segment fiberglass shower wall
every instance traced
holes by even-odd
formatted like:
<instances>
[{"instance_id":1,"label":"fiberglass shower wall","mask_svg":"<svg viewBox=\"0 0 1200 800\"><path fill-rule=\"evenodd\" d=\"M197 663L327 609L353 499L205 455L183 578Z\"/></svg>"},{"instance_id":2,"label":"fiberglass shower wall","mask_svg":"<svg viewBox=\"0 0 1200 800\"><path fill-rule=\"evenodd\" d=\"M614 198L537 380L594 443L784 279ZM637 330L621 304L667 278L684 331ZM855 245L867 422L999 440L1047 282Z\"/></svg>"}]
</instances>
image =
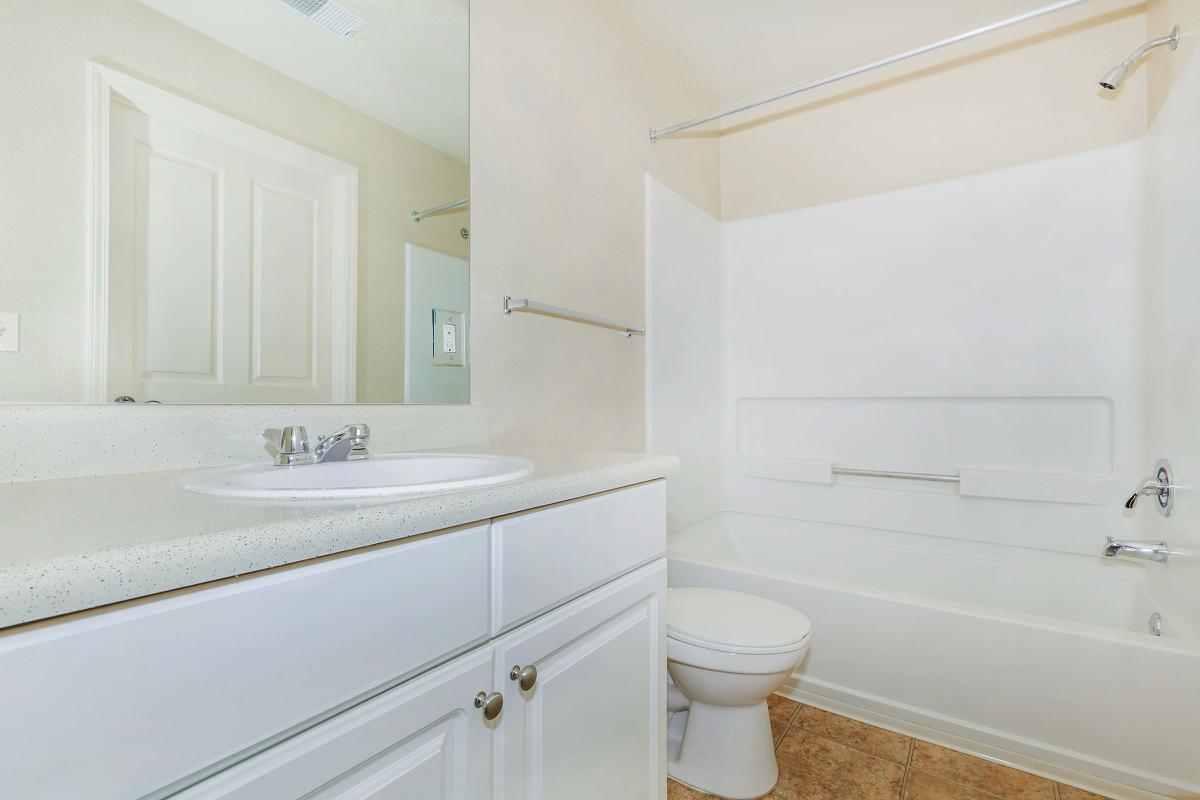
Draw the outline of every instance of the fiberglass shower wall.
<instances>
[{"instance_id":1,"label":"fiberglass shower wall","mask_svg":"<svg viewBox=\"0 0 1200 800\"><path fill-rule=\"evenodd\" d=\"M1142 144L1137 142L932 184L722 224L679 207L687 202L652 182L650 206L651 363L648 384L653 447L661 452L714 453L711 476L685 457L684 478L697 486L672 508L672 521L696 519L715 509L863 525L1085 553L1097 553L1107 535L1131 535L1136 522L1120 511L1120 502L1141 475L1140 260L1142 241ZM653 339L666 320L704 332L713 322L690 310L705 308L697 294L719 313L718 344L702 342L691 358L710 361L720 378L714 425L680 430L662 422L689 397L693 416L705 390L692 374L669 373ZM720 280L678 302L660 287L696 282L695 260L661 252L663 240L709 241L718 226ZM840 477L832 487L819 481L830 463L856 468L963 474L961 491L951 484Z\"/></svg>"}]
</instances>

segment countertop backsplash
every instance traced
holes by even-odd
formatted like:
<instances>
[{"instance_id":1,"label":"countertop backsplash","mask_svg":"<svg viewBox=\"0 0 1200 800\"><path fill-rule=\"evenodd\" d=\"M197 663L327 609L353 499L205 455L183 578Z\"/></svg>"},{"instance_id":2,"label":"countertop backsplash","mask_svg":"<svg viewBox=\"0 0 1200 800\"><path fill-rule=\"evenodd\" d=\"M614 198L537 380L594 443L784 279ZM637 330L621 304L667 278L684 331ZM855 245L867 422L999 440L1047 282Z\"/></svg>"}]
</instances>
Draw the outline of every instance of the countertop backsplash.
<instances>
[{"instance_id":1,"label":"countertop backsplash","mask_svg":"<svg viewBox=\"0 0 1200 800\"><path fill-rule=\"evenodd\" d=\"M0 483L10 483L228 465L269 458L260 433L269 426L306 425L310 435L327 435L348 423L363 422L372 430L371 449L377 452L477 446L487 446L491 427L486 407L466 405L190 405L120 404L114 405L0 405L0 441L6 442L5 453L0 462Z\"/></svg>"}]
</instances>

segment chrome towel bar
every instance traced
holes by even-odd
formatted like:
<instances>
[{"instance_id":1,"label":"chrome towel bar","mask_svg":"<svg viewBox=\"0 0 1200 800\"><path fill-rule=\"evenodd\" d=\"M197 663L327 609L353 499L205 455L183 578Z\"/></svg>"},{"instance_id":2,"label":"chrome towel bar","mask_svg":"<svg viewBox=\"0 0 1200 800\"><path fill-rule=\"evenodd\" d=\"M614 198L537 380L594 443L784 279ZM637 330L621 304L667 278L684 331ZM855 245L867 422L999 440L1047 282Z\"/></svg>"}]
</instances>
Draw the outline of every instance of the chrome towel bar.
<instances>
[{"instance_id":1,"label":"chrome towel bar","mask_svg":"<svg viewBox=\"0 0 1200 800\"><path fill-rule=\"evenodd\" d=\"M505 296L503 306L503 313L510 314L515 311L526 313L533 313L616 330L623 333L628 337L635 335L645 335L645 328L628 325L605 317L557 306L542 303L526 299L519 299Z\"/></svg>"}]
</instances>

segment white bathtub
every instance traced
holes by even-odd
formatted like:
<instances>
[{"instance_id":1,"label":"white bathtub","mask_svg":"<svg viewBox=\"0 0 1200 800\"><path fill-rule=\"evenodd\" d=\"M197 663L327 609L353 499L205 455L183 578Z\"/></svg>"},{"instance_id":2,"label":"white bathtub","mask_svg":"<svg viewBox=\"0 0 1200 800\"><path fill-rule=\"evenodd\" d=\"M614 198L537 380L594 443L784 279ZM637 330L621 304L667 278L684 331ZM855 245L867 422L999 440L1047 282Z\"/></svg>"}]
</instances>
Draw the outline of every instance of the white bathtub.
<instances>
[{"instance_id":1,"label":"white bathtub","mask_svg":"<svg viewBox=\"0 0 1200 800\"><path fill-rule=\"evenodd\" d=\"M814 622L811 653L784 690L800 700L1121 797L1147 797L1144 792L1120 789L1110 782L1173 797L1200 796L1200 626L1144 565L1100 558L1083 556L865 528L724 512L673 533L669 540L671 586L717 586L759 594L798 607ZM1150 635L1148 621L1155 611L1162 616L1162 636Z\"/></svg>"}]
</instances>

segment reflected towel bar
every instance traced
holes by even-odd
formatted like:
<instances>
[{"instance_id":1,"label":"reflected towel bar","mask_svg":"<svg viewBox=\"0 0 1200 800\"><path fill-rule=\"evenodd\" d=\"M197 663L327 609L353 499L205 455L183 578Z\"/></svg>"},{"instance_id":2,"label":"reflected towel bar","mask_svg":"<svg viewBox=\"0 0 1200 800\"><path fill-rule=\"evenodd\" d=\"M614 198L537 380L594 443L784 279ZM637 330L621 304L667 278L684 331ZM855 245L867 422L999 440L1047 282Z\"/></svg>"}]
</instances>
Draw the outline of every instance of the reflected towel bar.
<instances>
[{"instance_id":1,"label":"reflected towel bar","mask_svg":"<svg viewBox=\"0 0 1200 800\"><path fill-rule=\"evenodd\" d=\"M611 319L588 313L537 302L527 299L518 299L504 296L503 313L509 314L515 311L529 313L534 313L611 329L624 333L628 337L635 335L645 335L645 329L641 327L630 326Z\"/></svg>"},{"instance_id":2,"label":"reflected towel bar","mask_svg":"<svg viewBox=\"0 0 1200 800\"><path fill-rule=\"evenodd\" d=\"M413 222L419 222L426 217L445 211L469 204L469 198L462 198L457 200L452 201L421 211L415 211L411 212L410 217Z\"/></svg>"},{"instance_id":3,"label":"reflected towel bar","mask_svg":"<svg viewBox=\"0 0 1200 800\"><path fill-rule=\"evenodd\" d=\"M846 468L834 466L830 471L834 475L912 480L942 483L958 483L960 479L959 475L948 474L907 472Z\"/></svg>"}]
</instances>

